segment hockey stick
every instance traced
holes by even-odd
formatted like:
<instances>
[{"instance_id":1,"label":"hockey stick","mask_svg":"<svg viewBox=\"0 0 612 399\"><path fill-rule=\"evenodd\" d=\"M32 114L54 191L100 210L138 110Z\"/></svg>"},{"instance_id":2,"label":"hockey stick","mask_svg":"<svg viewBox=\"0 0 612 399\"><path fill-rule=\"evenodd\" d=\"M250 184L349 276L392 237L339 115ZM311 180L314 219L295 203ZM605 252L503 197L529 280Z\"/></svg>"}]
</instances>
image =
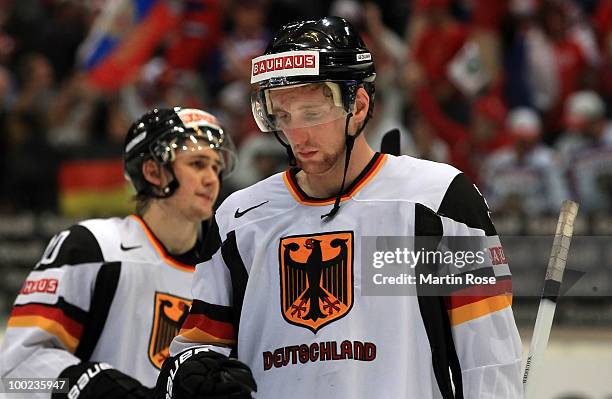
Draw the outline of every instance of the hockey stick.
<instances>
[{"instance_id":1,"label":"hockey stick","mask_svg":"<svg viewBox=\"0 0 612 399\"><path fill-rule=\"evenodd\" d=\"M538 374L542 367L542 358L547 346L550 334L556 306L556 302L559 294L569 248L573 232L574 223L579 207L577 203L567 200L562 205L557 225L549 262L547 267L544 288L542 293L523 378L523 383L525 395L525 399L535 399L535 390L538 379Z\"/></svg>"}]
</instances>

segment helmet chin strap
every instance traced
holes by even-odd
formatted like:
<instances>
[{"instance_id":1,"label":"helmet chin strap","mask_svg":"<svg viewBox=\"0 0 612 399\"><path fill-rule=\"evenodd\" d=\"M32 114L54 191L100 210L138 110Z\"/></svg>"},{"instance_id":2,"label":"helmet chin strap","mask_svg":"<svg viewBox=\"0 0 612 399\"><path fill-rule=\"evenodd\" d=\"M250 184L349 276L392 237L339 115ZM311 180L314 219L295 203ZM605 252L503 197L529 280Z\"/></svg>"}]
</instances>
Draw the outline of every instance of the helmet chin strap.
<instances>
[{"instance_id":1,"label":"helmet chin strap","mask_svg":"<svg viewBox=\"0 0 612 399\"><path fill-rule=\"evenodd\" d=\"M347 115L346 120L344 134L345 132L345 159L343 177L340 189L336 196L334 204L330 212L321 216L321 219L325 219L326 222L332 220L334 216L338 213L346 181L346 177L350 160L351 153L354 145L355 140L361 133L365 127L367 120L364 122L355 135L349 135L348 130L350 120L353 115L351 111Z\"/></svg>"},{"instance_id":2,"label":"helmet chin strap","mask_svg":"<svg viewBox=\"0 0 612 399\"><path fill-rule=\"evenodd\" d=\"M159 199L163 199L171 197L175 193L179 186L178 178L177 179L170 162L170 164L163 166L168 170L171 175L172 179L166 186L161 188L161 194L153 192L154 197Z\"/></svg>"},{"instance_id":3,"label":"helmet chin strap","mask_svg":"<svg viewBox=\"0 0 612 399\"><path fill-rule=\"evenodd\" d=\"M179 185L178 180L177 182L176 178L172 181L162 189L162 195L158 195L158 198L167 198L174 194L174 192L178 189Z\"/></svg>"},{"instance_id":4,"label":"helmet chin strap","mask_svg":"<svg viewBox=\"0 0 612 399\"><path fill-rule=\"evenodd\" d=\"M343 177L340 189L335 199L334 204L330 212L321 216L321 219L325 219L326 222L331 220L337 213L340 208L341 199L343 193L351 155L355 140L361 134L365 127L368 118L366 115L366 119L355 135L349 135L348 129L350 120L353 116L352 112L349 112L346 117L345 130L344 128L345 142L345 159ZM296 166L296 159L290 145L284 142L279 136L277 131L273 131L278 142L286 149L290 166ZM169 184L176 182L176 179Z\"/></svg>"}]
</instances>

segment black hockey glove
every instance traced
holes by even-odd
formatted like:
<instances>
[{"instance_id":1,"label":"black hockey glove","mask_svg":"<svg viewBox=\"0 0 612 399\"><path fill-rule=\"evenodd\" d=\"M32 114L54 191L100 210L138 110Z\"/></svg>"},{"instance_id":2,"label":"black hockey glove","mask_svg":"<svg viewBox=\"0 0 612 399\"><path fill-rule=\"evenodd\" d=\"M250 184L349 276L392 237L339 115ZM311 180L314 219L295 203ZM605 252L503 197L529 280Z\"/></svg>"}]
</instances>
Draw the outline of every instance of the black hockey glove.
<instances>
[{"instance_id":1,"label":"black hockey glove","mask_svg":"<svg viewBox=\"0 0 612 399\"><path fill-rule=\"evenodd\" d=\"M164 399L168 398L177 399L252 399L251 392L256 391L257 387L250 370L247 365L235 359L231 359L219 353L201 347L187 350L174 357L169 358L165 361L156 385L154 398Z\"/></svg>"},{"instance_id":2,"label":"black hockey glove","mask_svg":"<svg viewBox=\"0 0 612 399\"><path fill-rule=\"evenodd\" d=\"M69 393L53 393L51 399L63 399L67 398L74 399L100 399L105 398L128 399L151 399L153 394L153 389L145 387L137 380L113 368L109 365L105 363L82 362L76 365L71 366L62 371L58 378L68 378L69 389Z\"/></svg>"}]
</instances>

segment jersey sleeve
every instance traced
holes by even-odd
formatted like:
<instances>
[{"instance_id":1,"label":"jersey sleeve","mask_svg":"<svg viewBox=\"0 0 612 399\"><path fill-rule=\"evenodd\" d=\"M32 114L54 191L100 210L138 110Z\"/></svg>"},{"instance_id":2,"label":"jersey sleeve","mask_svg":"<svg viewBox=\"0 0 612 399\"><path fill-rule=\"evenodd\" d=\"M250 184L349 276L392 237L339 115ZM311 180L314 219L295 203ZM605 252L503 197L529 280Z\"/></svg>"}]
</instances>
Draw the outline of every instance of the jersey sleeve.
<instances>
[{"instance_id":1,"label":"jersey sleeve","mask_svg":"<svg viewBox=\"0 0 612 399\"><path fill-rule=\"evenodd\" d=\"M76 225L52 237L40 260L28 276L18 294L8 321L6 333L0 352L0 377L57 377L62 370L81 361L78 355L89 320L90 302L94 285L103 263L100 247L91 232L83 226Z\"/></svg>"},{"instance_id":2,"label":"jersey sleeve","mask_svg":"<svg viewBox=\"0 0 612 399\"><path fill-rule=\"evenodd\" d=\"M192 288L193 302L188 315L183 324L178 335L174 339L170 347L170 352L172 356L196 346L207 346L216 351L226 355L235 354L238 332L240 313L248 276L237 246L236 238L234 230L228 233L221 232L214 218L205 241L204 262L196 266Z\"/></svg>"},{"instance_id":3,"label":"jersey sleeve","mask_svg":"<svg viewBox=\"0 0 612 399\"><path fill-rule=\"evenodd\" d=\"M463 278L462 283L442 297L427 296L419 298L419 304L432 350L434 372L443 397L455 397L452 391L461 390L465 399L481 398L509 399L522 398L521 365L522 346L512 311L511 275L498 235L490 218L487 205L480 193L464 174L459 174L452 181L436 213L425 209L417 210L417 222L425 228L425 235L432 235L440 231L446 240L450 237L469 237L465 242L482 249L482 261L475 266L454 274ZM485 278L488 283L476 282L467 283L467 274Z\"/></svg>"},{"instance_id":4,"label":"jersey sleeve","mask_svg":"<svg viewBox=\"0 0 612 399\"><path fill-rule=\"evenodd\" d=\"M522 347L512 310L511 275L499 237L489 216L488 206L480 193L464 174L460 174L451 183L438 211L442 218L444 236L459 236L482 237L479 241L484 244L484 262L478 269L465 271L473 275L487 278L495 283L476 283L452 293L444 299L457 355L461 369L464 398L480 398L513 399L522 397L521 369L520 371Z\"/></svg>"}]
</instances>

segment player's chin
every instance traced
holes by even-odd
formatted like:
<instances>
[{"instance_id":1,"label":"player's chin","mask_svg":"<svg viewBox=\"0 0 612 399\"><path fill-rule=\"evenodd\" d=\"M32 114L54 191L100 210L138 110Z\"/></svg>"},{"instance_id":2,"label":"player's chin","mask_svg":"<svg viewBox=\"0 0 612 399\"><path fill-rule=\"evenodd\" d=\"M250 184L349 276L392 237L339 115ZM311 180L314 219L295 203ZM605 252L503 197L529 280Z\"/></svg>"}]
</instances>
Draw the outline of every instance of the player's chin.
<instances>
[{"instance_id":1,"label":"player's chin","mask_svg":"<svg viewBox=\"0 0 612 399\"><path fill-rule=\"evenodd\" d=\"M198 201L194 202L192 207L192 211L196 217L202 220L207 219L211 217L213 212L214 200L207 198L198 197Z\"/></svg>"},{"instance_id":2,"label":"player's chin","mask_svg":"<svg viewBox=\"0 0 612 399\"><path fill-rule=\"evenodd\" d=\"M323 173L324 169L320 163L308 162L302 162L298 163L298 165L303 171L309 174L318 174Z\"/></svg>"},{"instance_id":3,"label":"player's chin","mask_svg":"<svg viewBox=\"0 0 612 399\"><path fill-rule=\"evenodd\" d=\"M198 207L194 207L194 209L192 209L192 214L194 219L201 221L211 218L213 213L213 209L212 206L200 206Z\"/></svg>"},{"instance_id":4,"label":"player's chin","mask_svg":"<svg viewBox=\"0 0 612 399\"><path fill-rule=\"evenodd\" d=\"M333 168L334 164L333 162L330 162L325 159L319 160L312 160L305 162L299 163L298 166L305 172L309 174L324 174L329 172Z\"/></svg>"}]
</instances>

